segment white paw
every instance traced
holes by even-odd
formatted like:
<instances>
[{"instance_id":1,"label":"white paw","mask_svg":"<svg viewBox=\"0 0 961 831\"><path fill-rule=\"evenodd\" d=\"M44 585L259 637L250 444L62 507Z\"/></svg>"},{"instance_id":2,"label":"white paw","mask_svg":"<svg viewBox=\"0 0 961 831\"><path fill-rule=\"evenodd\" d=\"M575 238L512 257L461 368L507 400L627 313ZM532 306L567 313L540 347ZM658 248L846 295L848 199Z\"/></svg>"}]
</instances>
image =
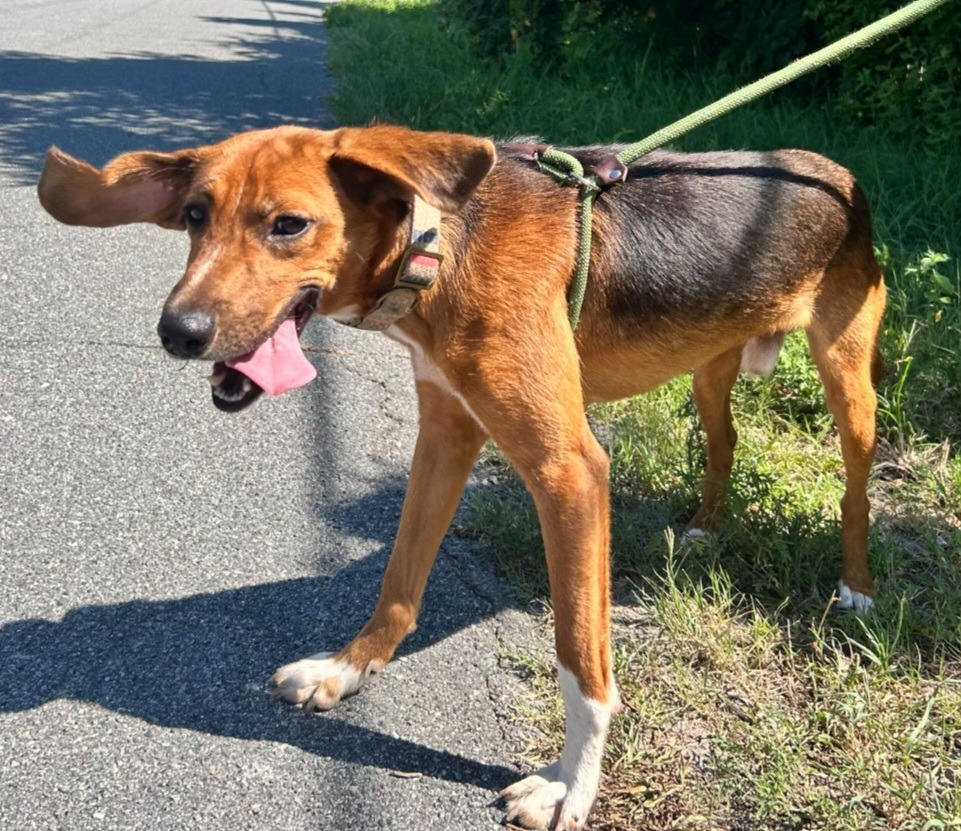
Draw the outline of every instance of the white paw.
<instances>
[{"instance_id":1,"label":"white paw","mask_svg":"<svg viewBox=\"0 0 961 831\"><path fill-rule=\"evenodd\" d=\"M871 612L874 602L871 596L853 590L845 584L843 580L838 581L838 595L837 608L845 610L853 609L858 615L865 615Z\"/></svg>"},{"instance_id":2,"label":"white paw","mask_svg":"<svg viewBox=\"0 0 961 831\"><path fill-rule=\"evenodd\" d=\"M332 658L329 653L320 653L284 666L277 670L270 680L276 686L271 695L302 706L305 711L330 709L342 699L358 691L368 676L379 669L372 663L362 672L347 662Z\"/></svg>"},{"instance_id":3,"label":"white paw","mask_svg":"<svg viewBox=\"0 0 961 831\"><path fill-rule=\"evenodd\" d=\"M583 828L597 795L604 744L611 712L620 704L612 676L609 700L603 703L584 696L574 675L558 663L558 679L565 705L566 723L565 743L560 760L502 791L500 796L505 800L507 822L528 828L555 831L578 831Z\"/></svg>"},{"instance_id":4,"label":"white paw","mask_svg":"<svg viewBox=\"0 0 961 831\"><path fill-rule=\"evenodd\" d=\"M530 829L549 829L553 831L577 831L583 828L596 796L596 780L590 785L580 782L568 783L562 773L560 762L548 766L503 790L500 795L505 801L506 822Z\"/></svg>"}]
</instances>

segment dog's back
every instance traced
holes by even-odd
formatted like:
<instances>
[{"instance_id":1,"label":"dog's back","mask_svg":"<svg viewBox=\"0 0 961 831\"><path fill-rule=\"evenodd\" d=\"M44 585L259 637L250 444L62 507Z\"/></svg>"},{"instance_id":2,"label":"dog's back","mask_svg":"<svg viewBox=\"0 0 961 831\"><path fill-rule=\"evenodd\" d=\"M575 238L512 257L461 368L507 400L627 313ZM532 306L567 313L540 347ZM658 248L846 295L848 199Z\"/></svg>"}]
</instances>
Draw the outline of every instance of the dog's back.
<instances>
[{"instance_id":1,"label":"dog's back","mask_svg":"<svg viewBox=\"0 0 961 831\"><path fill-rule=\"evenodd\" d=\"M767 152L676 153L656 150L633 165L625 183L606 189L595 202L591 279L585 313L634 329L655 330L665 324L699 328L730 320L752 329L804 324L780 319L791 299L808 290L843 246L870 256L870 218L859 188L848 170L812 152L791 150ZM523 190L543 190L545 176L529 161L513 156L509 145L502 148L500 165L508 165ZM616 147L571 148L587 168L610 156Z\"/></svg>"}]
</instances>

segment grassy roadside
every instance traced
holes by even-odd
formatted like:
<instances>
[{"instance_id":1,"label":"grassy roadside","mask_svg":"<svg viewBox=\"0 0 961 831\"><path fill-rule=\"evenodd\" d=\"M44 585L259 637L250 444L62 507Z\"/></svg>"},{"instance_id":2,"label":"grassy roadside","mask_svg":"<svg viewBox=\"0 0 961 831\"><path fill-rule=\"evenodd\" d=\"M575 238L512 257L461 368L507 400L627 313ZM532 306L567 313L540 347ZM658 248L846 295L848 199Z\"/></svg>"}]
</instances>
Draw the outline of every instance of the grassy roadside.
<instances>
[{"instance_id":1,"label":"grassy roadside","mask_svg":"<svg viewBox=\"0 0 961 831\"><path fill-rule=\"evenodd\" d=\"M617 674L628 708L612 727L604 792L593 821L594 828L961 829L961 458L960 359L961 157L894 143L880 132L836 124L823 106L781 94L692 134L678 145L685 148L801 146L822 152L855 170L873 206L890 299L882 340L888 371L880 391L882 443L873 484L872 569L879 579L878 613L867 621L831 612L827 601L838 566L837 502L842 489L837 443L802 337L792 336L772 379L738 381L735 408L740 436L732 493L732 518L721 539L685 553L674 548L672 533L692 514L698 499L705 452L692 407L689 378L680 378L649 395L594 410L595 429L612 456L614 564L617 587ZM329 9L330 65L339 82L333 104L341 124L380 121L498 136L538 134L560 143L633 140L726 92L713 78L664 78L641 53L620 79L604 55L562 78L542 78L510 59L496 71L478 63L440 30L431 3L345 1ZM506 469L496 484L471 495L470 523L490 544L505 571L531 597L545 596L543 555L532 504ZM535 729L529 751L532 764L557 753L560 715L550 661L536 654L512 656L531 692L518 706ZM494 452L486 462L497 469L503 464Z\"/></svg>"}]
</instances>

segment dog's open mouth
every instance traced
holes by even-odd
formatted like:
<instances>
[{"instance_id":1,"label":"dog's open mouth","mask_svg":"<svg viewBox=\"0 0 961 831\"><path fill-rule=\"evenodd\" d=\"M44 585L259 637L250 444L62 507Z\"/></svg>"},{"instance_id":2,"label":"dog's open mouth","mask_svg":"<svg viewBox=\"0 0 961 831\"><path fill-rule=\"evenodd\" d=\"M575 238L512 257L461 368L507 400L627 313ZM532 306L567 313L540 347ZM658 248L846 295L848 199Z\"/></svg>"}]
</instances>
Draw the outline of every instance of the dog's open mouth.
<instances>
[{"instance_id":1,"label":"dog's open mouth","mask_svg":"<svg viewBox=\"0 0 961 831\"><path fill-rule=\"evenodd\" d=\"M299 338L316 307L320 292L311 288L298 293L274 330L262 343L249 353L224 361L215 361L210 379L213 404L222 411L236 412L250 405L265 391L270 395L277 395L308 383L316 376L316 371L305 356L299 342Z\"/></svg>"}]
</instances>

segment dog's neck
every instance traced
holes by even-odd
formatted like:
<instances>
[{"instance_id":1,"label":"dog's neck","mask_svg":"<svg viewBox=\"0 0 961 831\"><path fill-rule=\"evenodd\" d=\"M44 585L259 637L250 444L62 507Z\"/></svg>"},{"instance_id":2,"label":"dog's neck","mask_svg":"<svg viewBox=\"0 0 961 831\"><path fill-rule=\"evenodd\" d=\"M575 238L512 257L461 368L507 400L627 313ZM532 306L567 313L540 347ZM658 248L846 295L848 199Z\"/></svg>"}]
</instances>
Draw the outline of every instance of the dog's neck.
<instances>
[{"instance_id":1,"label":"dog's neck","mask_svg":"<svg viewBox=\"0 0 961 831\"><path fill-rule=\"evenodd\" d=\"M396 262L391 264L389 272L394 275L392 280L366 313L340 322L355 328L373 331L384 331L396 322L410 314L420 301L421 293L430 289L436 281L443 257L440 253L441 233L441 216L440 211L415 195L410 213L409 228L405 247Z\"/></svg>"}]
</instances>

